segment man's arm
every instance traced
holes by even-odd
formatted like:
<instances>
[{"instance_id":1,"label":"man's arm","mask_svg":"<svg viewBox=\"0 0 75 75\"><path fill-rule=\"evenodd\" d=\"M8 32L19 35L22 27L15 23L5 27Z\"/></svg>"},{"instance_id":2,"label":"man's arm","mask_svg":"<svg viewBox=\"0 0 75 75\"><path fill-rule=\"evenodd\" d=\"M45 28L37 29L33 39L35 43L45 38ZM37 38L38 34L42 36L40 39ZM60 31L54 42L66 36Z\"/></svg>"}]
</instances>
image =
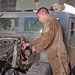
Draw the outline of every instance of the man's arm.
<instances>
[{"instance_id":1,"label":"man's arm","mask_svg":"<svg viewBox=\"0 0 75 75\"><path fill-rule=\"evenodd\" d=\"M48 27L50 29L43 33L43 34L38 41L38 42L35 46L36 52L40 52L46 48L49 46L47 45L51 45L57 32L57 25L55 24L58 24L58 21L52 20L53 21L49 21L51 22L47 24L49 24Z\"/></svg>"},{"instance_id":2,"label":"man's arm","mask_svg":"<svg viewBox=\"0 0 75 75\"><path fill-rule=\"evenodd\" d=\"M36 45L38 42L40 38L41 37L34 39L30 41L29 42L30 45Z\"/></svg>"}]
</instances>

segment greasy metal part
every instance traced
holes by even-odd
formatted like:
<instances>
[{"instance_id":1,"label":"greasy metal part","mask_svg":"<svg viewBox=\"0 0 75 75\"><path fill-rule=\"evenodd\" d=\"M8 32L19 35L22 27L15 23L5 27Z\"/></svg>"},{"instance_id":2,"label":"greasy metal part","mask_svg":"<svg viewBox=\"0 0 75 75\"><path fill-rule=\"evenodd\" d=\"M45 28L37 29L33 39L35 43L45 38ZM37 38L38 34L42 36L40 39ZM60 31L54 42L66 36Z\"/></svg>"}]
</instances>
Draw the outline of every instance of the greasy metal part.
<instances>
[{"instance_id":1,"label":"greasy metal part","mask_svg":"<svg viewBox=\"0 0 75 75\"><path fill-rule=\"evenodd\" d=\"M8 57L9 59L12 55L13 48L13 44L10 44L6 45L2 45L0 48L0 60L2 60L2 59L6 53L7 55L8 53ZM3 47L2 48L2 46L3 46Z\"/></svg>"},{"instance_id":2,"label":"greasy metal part","mask_svg":"<svg viewBox=\"0 0 75 75\"><path fill-rule=\"evenodd\" d=\"M0 60L2 60L2 59L6 53L8 57L8 60L12 55L14 48L14 40L16 40L16 38L11 38L7 37L3 38L5 37L1 38L0 39Z\"/></svg>"},{"instance_id":3,"label":"greasy metal part","mask_svg":"<svg viewBox=\"0 0 75 75\"><path fill-rule=\"evenodd\" d=\"M17 57L17 42L14 46L13 56L12 63L12 67L16 67Z\"/></svg>"}]
</instances>

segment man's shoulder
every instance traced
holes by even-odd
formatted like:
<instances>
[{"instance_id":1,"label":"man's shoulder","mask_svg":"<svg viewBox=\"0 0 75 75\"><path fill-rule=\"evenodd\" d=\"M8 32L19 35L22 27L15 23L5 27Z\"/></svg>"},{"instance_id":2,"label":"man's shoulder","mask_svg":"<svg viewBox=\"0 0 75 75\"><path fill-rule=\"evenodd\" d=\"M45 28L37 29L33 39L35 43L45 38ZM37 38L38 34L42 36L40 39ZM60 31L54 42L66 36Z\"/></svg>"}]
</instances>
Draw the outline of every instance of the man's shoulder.
<instances>
[{"instance_id":1,"label":"man's shoulder","mask_svg":"<svg viewBox=\"0 0 75 75\"><path fill-rule=\"evenodd\" d=\"M49 15L49 19L56 19L56 17L52 15Z\"/></svg>"}]
</instances>

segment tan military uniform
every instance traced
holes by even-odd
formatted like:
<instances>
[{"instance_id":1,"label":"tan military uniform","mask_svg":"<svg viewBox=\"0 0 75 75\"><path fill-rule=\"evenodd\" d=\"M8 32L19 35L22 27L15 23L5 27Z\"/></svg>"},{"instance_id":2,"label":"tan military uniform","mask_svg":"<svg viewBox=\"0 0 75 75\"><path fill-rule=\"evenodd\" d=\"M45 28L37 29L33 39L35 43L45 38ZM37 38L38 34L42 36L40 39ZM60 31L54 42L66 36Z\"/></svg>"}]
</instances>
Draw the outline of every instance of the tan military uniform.
<instances>
[{"instance_id":1,"label":"tan military uniform","mask_svg":"<svg viewBox=\"0 0 75 75\"><path fill-rule=\"evenodd\" d=\"M50 15L48 15L44 23L43 24L43 30L42 34L38 39L34 40L31 42L30 43L36 46L35 47L35 48L37 52L40 52L45 49L46 51L46 55L47 53L48 60L51 66L53 71L53 75L68 75L69 73L69 65L68 67L69 61L69 57L64 43L63 40L62 30L60 25L56 18Z\"/></svg>"}]
</instances>

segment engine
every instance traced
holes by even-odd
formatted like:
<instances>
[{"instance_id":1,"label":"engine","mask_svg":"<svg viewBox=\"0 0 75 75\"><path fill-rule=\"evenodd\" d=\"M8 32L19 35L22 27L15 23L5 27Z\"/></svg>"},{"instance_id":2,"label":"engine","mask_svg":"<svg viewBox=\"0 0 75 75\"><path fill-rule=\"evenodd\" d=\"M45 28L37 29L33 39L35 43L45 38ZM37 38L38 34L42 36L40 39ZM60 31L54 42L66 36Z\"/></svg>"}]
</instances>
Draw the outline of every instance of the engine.
<instances>
[{"instance_id":1,"label":"engine","mask_svg":"<svg viewBox=\"0 0 75 75\"><path fill-rule=\"evenodd\" d=\"M14 38L4 37L5 38L0 38L0 71L1 75L5 75L5 74L9 69L13 69L20 72L25 73L28 71L28 70L32 65L35 61L39 60L40 57L38 56L41 54L34 52L36 53L32 53L31 47L30 46L26 47L26 49L25 50L21 50L22 44L25 43L29 42L28 39L27 39L23 37L18 37Z\"/></svg>"}]
</instances>

